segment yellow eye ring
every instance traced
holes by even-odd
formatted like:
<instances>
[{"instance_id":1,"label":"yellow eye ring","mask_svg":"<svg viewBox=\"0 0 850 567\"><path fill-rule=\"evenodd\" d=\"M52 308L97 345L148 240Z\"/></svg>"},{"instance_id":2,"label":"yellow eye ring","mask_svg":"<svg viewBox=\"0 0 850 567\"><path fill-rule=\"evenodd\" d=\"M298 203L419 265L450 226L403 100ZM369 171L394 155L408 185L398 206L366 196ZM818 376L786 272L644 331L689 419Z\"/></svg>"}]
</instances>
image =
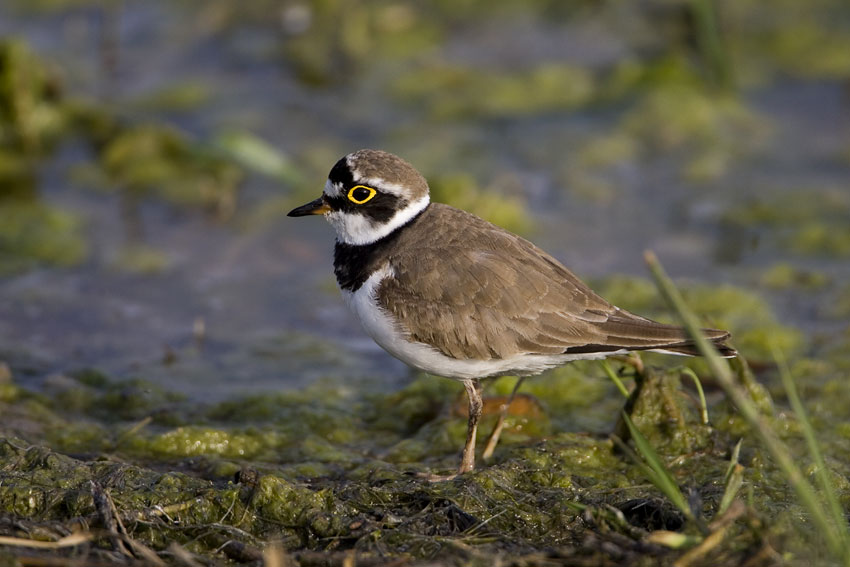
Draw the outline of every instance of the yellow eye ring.
<instances>
[{"instance_id":1,"label":"yellow eye ring","mask_svg":"<svg viewBox=\"0 0 850 567\"><path fill-rule=\"evenodd\" d=\"M351 188L348 193L347 196L350 201L357 204L363 204L367 202L373 198L377 193L375 189L362 185L358 185ZM368 195L364 197L360 196L360 198L355 196L355 192L361 189L368 191ZM362 192L360 192L362 196Z\"/></svg>"}]
</instances>

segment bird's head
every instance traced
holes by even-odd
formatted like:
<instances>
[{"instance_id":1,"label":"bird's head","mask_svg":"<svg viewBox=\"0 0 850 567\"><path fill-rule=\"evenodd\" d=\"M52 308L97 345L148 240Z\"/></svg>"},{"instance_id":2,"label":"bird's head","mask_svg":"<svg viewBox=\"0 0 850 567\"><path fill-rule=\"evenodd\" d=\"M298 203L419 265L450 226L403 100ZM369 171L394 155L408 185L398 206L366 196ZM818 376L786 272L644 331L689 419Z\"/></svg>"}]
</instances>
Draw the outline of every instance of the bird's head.
<instances>
[{"instance_id":1,"label":"bird's head","mask_svg":"<svg viewBox=\"0 0 850 567\"><path fill-rule=\"evenodd\" d=\"M339 241L352 245L370 244L388 235L414 218L429 205L429 188L423 176L411 165L395 155L377 150L363 149L344 156L331 169L321 197L289 212L288 216L324 215L336 230Z\"/></svg>"}]
</instances>

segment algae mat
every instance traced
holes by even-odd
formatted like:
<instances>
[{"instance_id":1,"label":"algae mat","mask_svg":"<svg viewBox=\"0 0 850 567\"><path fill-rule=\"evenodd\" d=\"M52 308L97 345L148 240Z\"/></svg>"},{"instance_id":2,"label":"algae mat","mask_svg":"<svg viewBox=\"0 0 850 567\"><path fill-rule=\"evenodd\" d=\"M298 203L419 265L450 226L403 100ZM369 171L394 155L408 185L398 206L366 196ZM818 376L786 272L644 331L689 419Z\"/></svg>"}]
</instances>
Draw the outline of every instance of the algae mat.
<instances>
[{"instance_id":1,"label":"algae mat","mask_svg":"<svg viewBox=\"0 0 850 567\"><path fill-rule=\"evenodd\" d=\"M805 517L773 466L726 403L709 388L711 423L706 423L680 368L644 371L629 403L633 421L657 450L686 496L696 519L690 521L647 480L641 468L603 432L565 432L557 414L593 405L613 420L626 401L611 389L598 365L576 364L532 381L531 390L513 409L494 461L450 482L428 483L417 473L449 470L455 463L465 430L457 383L424 375L398 393L353 395L329 382L300 391L201 406L142 382L119 383L91 370L55 379L47 392L36 394L17 387L9 374L1 387L0 467L0 558L8 565L105 564L464 565L638 565L777 564L789 552L817 561L819 552L809 547L818 538L801 520ZM735 503L718 515L736 438L744 436L739 468L744 487ZM774 415L769 395L739 367L739 377L777 428L794 429L788 417ZM509 378L492 385L483 429L491 428ZM713 534L712 545L695 548L701 532ZM619 373L627 384L636 376L626 365ZM835 467L840 489L848 485L841 467Z\"/></svg>"}]
</instances>

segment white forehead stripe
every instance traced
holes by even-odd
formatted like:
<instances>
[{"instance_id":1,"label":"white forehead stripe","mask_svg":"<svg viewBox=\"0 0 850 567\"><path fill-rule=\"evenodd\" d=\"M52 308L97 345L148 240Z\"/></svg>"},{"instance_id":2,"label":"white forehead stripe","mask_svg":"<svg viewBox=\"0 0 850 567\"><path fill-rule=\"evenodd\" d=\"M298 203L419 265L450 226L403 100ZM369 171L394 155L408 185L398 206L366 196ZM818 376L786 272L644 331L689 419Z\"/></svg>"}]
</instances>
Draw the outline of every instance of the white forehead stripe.
<instances>
[{"instance_id":1,"label":"white forehead stripe","mask_svg":"<svg viewBox=\"0 0 850 567\"><path fill-rule=\"evenodd\" d=\"M333 183L329 178L325 184L324 191L325 195L332 197L337 197L341 195L342 191L342 183Z\"/></svg>"},{"instance_id":2,"label":"white forehead stripe","mask_svg":"<svg viewBox=\"0 0 850 567\"><path fill-rule=\"evenodd\" d=\"M389 183L383 179L378 177L368 177L355 167L354 161L354 154L349 154L346 158L346 162L351 173L355 184L360 184L379 189L383 192L391 194L395 196L403 198L409 196L409 189L400 184L394 183Z\"/></svg>"},{"instance_id":3,"label":"white forehead stripe","mask_svg":"<svg viewBox=\"0 0 850 567\"><path fill-rule=\"evenodd\" d=\"M402 185L393 183L389 183L380 178L373 177L365 178L361 176L359 172L355 170L353 173L354 179L356 184L363 185L378 189L382 192L391 194L397 197L405 198L409 196L409 190Z\"/></svg>"},{"instance_id":4,"label":"white forehead stripe","mask_svg":"<svg viewBox=\"0 0 850 567\"><path fill-rule=\"evenodd\" d=\"M384 223L376 224L369 218L363 215L349 212L335 211L325 213L325 217L336 230L338 240L351 245L363 245L372 243L388 235L411 220L423 210L430 202L429 194L422 197L410 203L405 207L397 211L394 216Z\"/></svg>"}]
</instances>

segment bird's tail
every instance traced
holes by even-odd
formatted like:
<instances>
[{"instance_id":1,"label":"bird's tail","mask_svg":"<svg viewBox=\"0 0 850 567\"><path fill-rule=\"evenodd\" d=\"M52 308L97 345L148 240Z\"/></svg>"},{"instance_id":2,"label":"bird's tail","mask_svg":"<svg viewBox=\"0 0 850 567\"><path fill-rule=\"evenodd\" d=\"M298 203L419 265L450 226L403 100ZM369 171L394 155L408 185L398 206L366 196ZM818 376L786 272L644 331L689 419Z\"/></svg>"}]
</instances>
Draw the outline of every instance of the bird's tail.
<instances>
[{"instance_id":1,"label":"bird's tail","mask_svg":"<svg viewBox=\"0 0 850 567\"><path fill-rule=\"evenodd\" d=\"M723 331L712 329L702 329L704 335L715 347L721 357L728 358L734 358L738 354L736 350L724 342L730 338L730 333ZM700 356L701 354L692 340L688 340L681 343L646 349L655 352L660 352L679 355L692 356Z\"/></svg>"},{"instance_id":2,"label":"bird's tail","mask_svg":"<svg viewBox=\"0 0 850 567\"><path fill-rule=\"evenodd\" d=\"M602 327L608 335L606 345L611 349L619 348L634 351L650 351L699 357L700 353L684 328L677 326L659 323L621 309L617 314L609 317ZM737 351L725 343L730 337L730 332L714 329L702 329L703 336L717 348L722 357L731 358L737 356Z\"/></svg>"}]
</instances>

